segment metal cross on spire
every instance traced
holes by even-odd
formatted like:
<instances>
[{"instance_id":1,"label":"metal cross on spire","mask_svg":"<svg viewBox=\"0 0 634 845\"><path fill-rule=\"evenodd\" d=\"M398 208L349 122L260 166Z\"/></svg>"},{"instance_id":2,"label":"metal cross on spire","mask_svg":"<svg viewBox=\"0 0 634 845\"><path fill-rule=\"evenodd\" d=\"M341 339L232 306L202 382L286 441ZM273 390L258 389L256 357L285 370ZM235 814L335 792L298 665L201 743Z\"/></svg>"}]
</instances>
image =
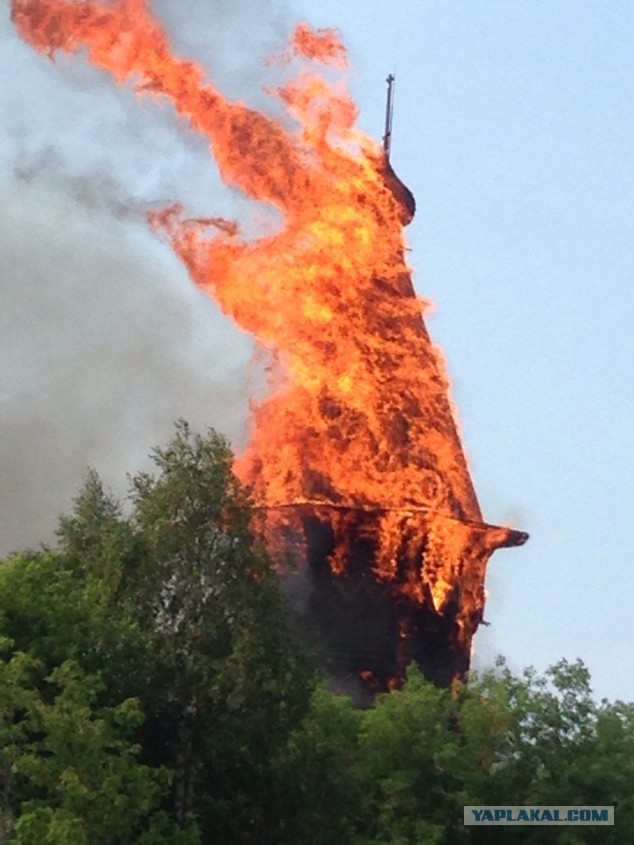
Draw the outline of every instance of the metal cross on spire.
<instances>
[{"instance_id":1,"label":"metal cross on spire","mask_svg":"<svg viewBox=\"0 0 634 845\"><path fill-rule=\"evenodd\" d=\"M388 88L387 89L386 115L385 120L385 132L383 136L383 147L386 154L386 158L389 160L390 155L392 127L394 96L395 78L394 74L389 74L386 80Z\"/></svg>"}]
</instances>

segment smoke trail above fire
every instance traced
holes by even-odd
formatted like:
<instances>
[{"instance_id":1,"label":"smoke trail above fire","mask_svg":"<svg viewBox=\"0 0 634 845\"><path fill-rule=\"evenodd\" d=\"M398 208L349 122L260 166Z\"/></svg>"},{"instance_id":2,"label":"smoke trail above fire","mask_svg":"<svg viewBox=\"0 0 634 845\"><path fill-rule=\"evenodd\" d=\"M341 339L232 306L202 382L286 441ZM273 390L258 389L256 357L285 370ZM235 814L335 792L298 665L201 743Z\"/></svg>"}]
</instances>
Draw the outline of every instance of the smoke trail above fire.
<instances>
[{"instance_id":1,"label":"smoke trail above fire","mask_svg":"<svg viewBox=\"0 0 634 845\"><path fill-rule=\"evenodd\" d=\"M484 524L454 422L443 361L428 337L404 258L403 227L414 213L411 195L394 174L382 150L356 127L357 111L345 85L346 51L336 32L297 25L280 61L291 65L295 73L272 92L283 110L279 119L227 96L198 63L175 56L166 32L143 0L123 0L109 4L60 0L12 0L13 21L24 40L43 53L86 51L90 62L142 96L170 102L189 127L207 140L223 181L252 200L269 205L282 216L277 231L248 239L235 221L220 216L188 217L178 203L148 216L152 228L167 239L193 279L241 329L248 332L273 355L278 369L276 389L254 409L252 437L237 462L238 473L254 487L257 500L267 513L271 544L291 528L304 532L307 546L326 543L329 570L337 576L354 566L365 543L365 565L377 581L387 584L398 602L400 639L415 639L413 626L449 618L456 671L464 670L472 636L482 617L486 560L495 548L524 541L523 534Z\"/></svg>"},{"instance_id":2,"label":"smoke trail above fire","mask_svg":"<svg viewBox=\"0 0 634 845\"><path fill-rule=\"evenodd\" d=\"M0 216L0 463L0 554L51 540L59 513L67 511L88 466L96 467L109 487L125 495L127 471L145 465L150 448L170 437L174 420L183 415L195 426L212 425L225 432L237 446L244 442L250 398L262 379L251 362L253 342L222 316L212 300L196 291L176 257L146 229L146 209L163 206L177 194L185 197L189 208L205 210L210 190L221 213L248 218L239 195L224 188L204 143L197 135L183 133L169 108L135 109L132 95L83 62L44 60L21 41L6 12L0 21L0 73L8 84L0 86L0 196L4 213ZM169 18L170 35L206 62L211 54L219 61L221 83L236 94L251 97L263 80L261 70L253 61L253 53L279 43L285 13L282 3L247 0L214 3L213 16L206 2L187 0L186 19L174 14L174 3L156 4ZM197 41L199 30L205 29L204 44Z\"/></svg>"}]
</instances>

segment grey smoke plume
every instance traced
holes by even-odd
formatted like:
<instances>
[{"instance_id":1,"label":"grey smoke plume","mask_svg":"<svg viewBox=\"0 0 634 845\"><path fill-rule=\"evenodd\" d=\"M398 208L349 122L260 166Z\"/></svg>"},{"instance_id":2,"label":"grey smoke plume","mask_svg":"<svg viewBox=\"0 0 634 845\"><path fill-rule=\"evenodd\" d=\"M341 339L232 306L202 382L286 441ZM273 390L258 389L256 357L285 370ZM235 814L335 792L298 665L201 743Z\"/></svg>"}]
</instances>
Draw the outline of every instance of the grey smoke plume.
<instances>
[{"instance_id":1,"label":"grey smoke plume","mask_svg":"<svg viewBox=\"0 0 634 845\"><path fill-rule=\"evenodd\" d=\"M203 140L180 126L168 106L149 98L139 101L78 58L57 57L55 66L20 42L12 27L6 13L0 25L0 272L0 554L52 540L59 513L66 511L89 466L95 467L115 493L126 491L125 474L143 466L150 447L167 441L175 418L185 417L196 427L214 425L240 447L246 436L250 382L251 339L238 332L209 299L194 289L183 267L146 227L145 211L180 201L194 214L216 214L246 220L252 212L249 202L223 186ZM281 5L257 0L158 0L154 7L172 35L178 52L201 60L230 95L258 103L263 77L259 58L282 43L287 30Z\"/></svg>"}]
</instances>

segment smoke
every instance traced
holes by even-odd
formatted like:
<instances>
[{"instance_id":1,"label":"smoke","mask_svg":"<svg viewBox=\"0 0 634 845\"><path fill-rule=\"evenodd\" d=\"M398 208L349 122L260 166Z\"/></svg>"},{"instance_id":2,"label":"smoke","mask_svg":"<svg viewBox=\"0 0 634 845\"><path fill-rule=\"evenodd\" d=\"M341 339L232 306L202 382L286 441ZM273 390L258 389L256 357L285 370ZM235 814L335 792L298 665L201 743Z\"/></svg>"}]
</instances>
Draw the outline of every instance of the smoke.
<instances>
[{"instance_id":1,"label":"smoke","mask_svg":"<svg viewBox=\"0 0 634 845\"><path fill-rule=\"evenodd\" d=\"M55 66L20 42L6 14L0 24L0 114L0 359L0 554L52 540L59 514L67 510L90 465L118 495L126 490L125 474L143 466L150 447L166 442L176 418L185 417L198 429L210 424L227 434L238 448L246 438L249 396L259 376L248 374L253 352L251 340L235 328L206 297L194 289L182 265L146 228L145 212L180 201L194 214L219 214L248 222L252 205L223 185L203 140L185 129L165 105L149 98L139 100L87 65L82 57L56 59ZM263 77L259 58L281 44L286 32L281 5L257 1L158 0L156 10L172 35L178 52L201 60L230 95L257 102Z\"/></svg>"}]
</instances>

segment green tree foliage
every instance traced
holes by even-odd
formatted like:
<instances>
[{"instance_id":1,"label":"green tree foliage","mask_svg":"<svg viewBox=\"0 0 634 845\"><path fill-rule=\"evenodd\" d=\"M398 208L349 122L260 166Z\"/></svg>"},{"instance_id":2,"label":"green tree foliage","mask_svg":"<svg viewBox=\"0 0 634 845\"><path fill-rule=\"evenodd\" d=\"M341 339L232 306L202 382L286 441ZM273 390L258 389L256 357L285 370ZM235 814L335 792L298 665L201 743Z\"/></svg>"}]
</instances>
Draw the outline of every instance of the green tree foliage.
<instances>
[{"instance_id":1,"label":"green tree foliage","mask_svg":"<svg viewBox=\"0 0 634 845\"><path fill-rule=\"evenodd\" d=\"M379 697L372 708L359 714L358 775L363 800L352 842L356 845L419 845L441 845L514 843L577 845L626 842L634 825L634 705L593 701L587 670L582 663L560 662L540 678L531 669L518 679L501 663L498 669L449 690L435 690L413 666L404 690ZM465 804L516 805L615 805L615 827L537 828L506 827L464 828L461 811Z\"/></svg>"},{"instance_id":2,"label":"green tree foliage","mask_svg":"<svg viewBox=\"0 0 634 845\"><path fill-rule=\"evenodd\" d=\"M501 845L508 843L575 845L610 845L631 840L634 787L634 705L593 701L584 664L561 662L541 678L531 670L516 678L505 666L443 691L426 681L416 667L411 667L404 689L378 696L371 708L357 711L348 701L318 688L310 710L288 745L286 762L292 773L288 813L303 821L305 833L301 840L316 845L329 842L356 845ZM615 827L463 827L463 807L468 804L523 805L615 805Z\"/></svg>"},{"instance_id":3,"label":"green tree foliage","mask_svg":"<svg viewBox=\"0 0 634 845\"><path fill-rule=\"evenodd\" d=\"M286 786L283 807L284 828L287 834L283 842L301 842L307 845L326 845L351 842L356 822L362 807L362 785L358 776L360 711L356 710L350 698L332 694L323 682L315 688L309 710L299 726L295 728L285 746L279 749L277 762Z\"/></svg>"},{"instance_id":4,"label":"green tree foliage","mask_svg":"<svg viewBox=\"0 0 634 845\"><path fill-rule=\"evenodd\" d=\"M388 843L434 845L445 841L445 829L460 819L461 808L453 799L451 769L455 761L457 738L453 729L454 706L450 694L426 682L418 669L411 667L407 686L401 694L388 694L380 697L374 706L361 715L359 777L362 783L364 824L357 845Z\"/></svg>"},{"instance_id":5,"label":"green tree foliage","mask_svg":"<svg viewBox=\"0 0 634 845\"><path fill-rule=\"evenodd\" d=\"M0 770L0 832L12 842L24 844L57 843L68 845L98 842L137 843L147 834L155 844L171 842L193 843L196 830L190 826L190 838L178 839L180 832L160 808L172 777L168 768L149 767L139 762L140 747L133 738L143 718L138 701L107 689L105 679L130 668L129 656L139 651L130 647L132 627L102 615L95 600L94 587L70 578L55 556L48 553L14 558L0 570Z\"/></svg>"},{"instance_id":6,"label":"green tree foliage","mask_svg":"<svg viewBox=\"0 0 634 845\"><path fill-rule=\"evenodd\" d=\"M51 689L72 669L76 708L65 725L72 754L91 756L81 780L88 796L96 794L89 773L112 760L115 727L120 733L122 757L146 776L148 797L141 800L123 777L107 784L122 809L111 813L126 836L103 828L101 840L88 831L88 842L140 842L139 824L124 812L128 796L146 819L143 835L178 842L164 816L151 817L151 797L183 831L194 831L194 816L206 842L262 842L259 831L270 828L273 842L284 794L271 761L294 725L304 715L310 698L309 673L291 637L285 607L270 560L250 527L249 497L231 471L232 457L226 441L212 430L204 436L192 434L185 423L179 423L171 443L152 453L158 472L134 476L129 514L105 493L98 477L91 472L71 514L60 522L60 551L18 557L6 563L0 574L0 634L7 638L6 671L26 654L33 670L23 689L60 708L64 699L51 699ZM16 763L7 757L6 818L17 836L38 837L46 824L58 831L64 825L89 831L88 808L99 806L96 797L87 798L86 812L56 804L52 786L57 769L47 781L25 776L18 783ZM20 735L20 754L25 754L24 743L33 741L47 759L58 759L63 743L48 748L46 730ZM31 725L35 717L7 704L6 724ZM89 712L97 727L72 736L73 719L79 726Z\"/></svg>"},{"instance_id":7,"label":"green tree foliage","mask_svg":"<svg viewBox=\"0 0 634 845\"><path fill-rule=\"evenodd\" d=\"M193 812L204 828L220 842L262 842L262 830L274 841L284 791L275 791L277 773L271 762L293 723L303 715L309 700L308 674L292 640L282 596L268 556L250 527L249 497L232 472L232 456L226 441L212 430L204 437L192 434L185 423L180 423L170 445L153 453L159 475L138 474L133 480L133 513L130 521L140 550L133 556L134 570L124 573L135 615L156 656L153 668L146 746L160 763L168 763L175 773L173 813L180 822Z\"/></svg>"},{"instance_id":8,"label":"green tree foliage","mask_svg":"<svg viewBox=\"0 0 634 845\"><path fill-rule=\"evenodd\" d=\"M542 843L555 842L565 845L584 845L588 843L619 843L627 840L634 825L634 705L621 702L594 701L588 670L580 660L572 663L562 660L541 677L530 668L518 679L501 661L496 672L490 672L475 680L467 691L468 717L461 722L472 748L488 747L489 762L482 770L485 778L473 780L472 793L478 802L492 804L615 805L615 827L588 827L543 829L491 828L474 833L470 841L495 844L510 842ZM482 733L495 722L498 729L483 742ZM491 707L490 720L482 722L485 709Z\"/></svg>"}]
</instances>

